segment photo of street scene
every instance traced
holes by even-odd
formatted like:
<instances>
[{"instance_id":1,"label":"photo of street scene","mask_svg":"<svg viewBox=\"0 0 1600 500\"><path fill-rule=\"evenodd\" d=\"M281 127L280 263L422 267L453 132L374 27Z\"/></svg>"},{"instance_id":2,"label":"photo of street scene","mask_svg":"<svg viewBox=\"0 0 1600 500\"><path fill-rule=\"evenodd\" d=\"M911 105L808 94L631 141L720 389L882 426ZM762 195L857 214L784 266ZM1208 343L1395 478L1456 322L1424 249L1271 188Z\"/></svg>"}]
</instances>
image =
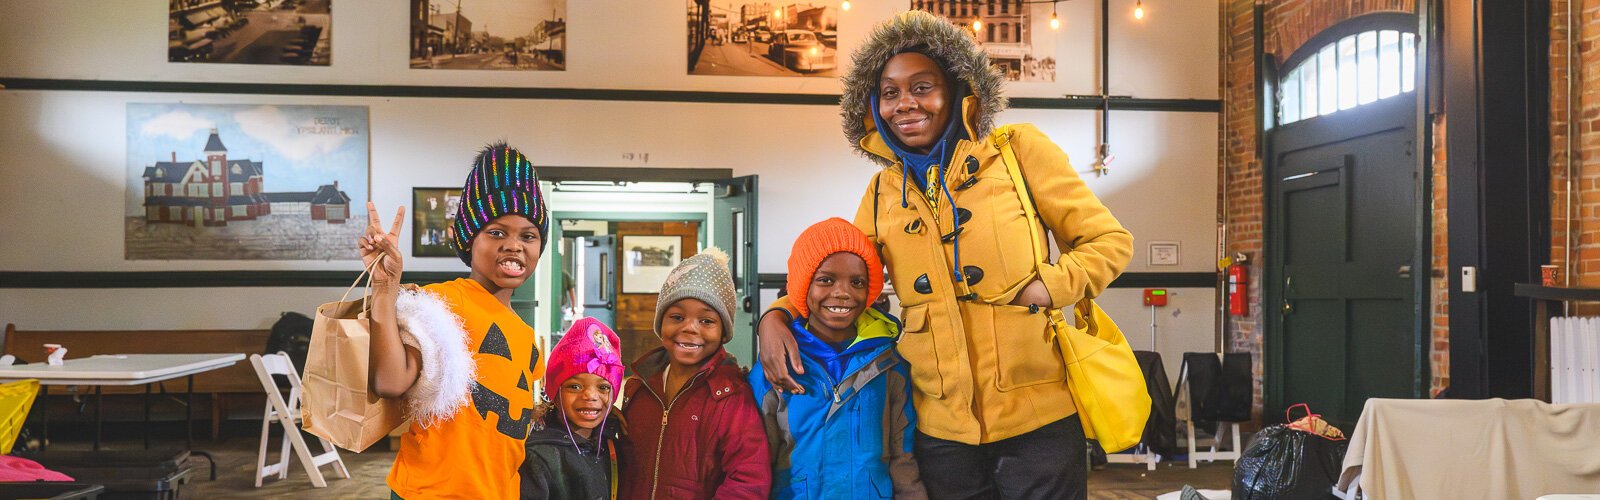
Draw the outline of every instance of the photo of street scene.
<instances>
[{"instance_id":1,"label":"photo of street scene","mask_svg":"<svg viewBox=\"0 0 1600 500\"><path fill-rule=\"evenodd\" d=\"M331 47L331 0L169 0L169 62L306 65L325 66L330 65Z\"/></svg>"},{"instance_id":2,"label":"photo of street scene","mask_svg":"<svg viewBox=\"0 0 1600 500\"><path fill-rule=\"evenodd\" d=\"M567 0L411 0L410 17L410 68L426 69L534 70L565 71L565 24Z\"/></svg>"},{"instance_id":3,"label":"photo of street scene","mask_svg":"<svg viewBox=\"0 0 1600 500\"><path fill-rule=\"evenodd\" d=\"M688 74L695 75L767 76L807 76L832 77L837 75L837 25L840 1L834 0L789 3L753 2L737 0L687 0L687 32Z\"/></svg>"},{"instance_id":4,"label":"photo of street scene","mask_svg":"<svg viewBox=\"0 0 1600 500\"><path fill-rule=\"evenodd\" d=\"M924 11L943 17L974 36L983 48L994 66L999 67L1010 81L1039 82L1055 82L1055 33L1049 26L1052 4L1014 0L910 0L910 9Z\"/></svg>"}]
</instances>

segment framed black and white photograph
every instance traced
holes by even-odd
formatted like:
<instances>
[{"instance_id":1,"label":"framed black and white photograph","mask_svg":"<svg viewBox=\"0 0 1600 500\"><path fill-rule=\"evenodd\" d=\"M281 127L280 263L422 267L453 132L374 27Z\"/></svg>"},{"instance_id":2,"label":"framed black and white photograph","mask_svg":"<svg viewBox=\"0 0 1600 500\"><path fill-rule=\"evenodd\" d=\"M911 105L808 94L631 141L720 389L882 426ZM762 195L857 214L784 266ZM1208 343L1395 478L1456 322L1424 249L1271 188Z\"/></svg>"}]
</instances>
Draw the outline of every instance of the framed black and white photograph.
<instances>
[{"instance_id":1,"label":"framed black and white photograph","mask_svg":"<svg viewBox=\"0 0 1600 500\"><path fill-rule=\"evenodd\" d=\"M687 0L687 25L688 73L692 75L756 76L799 76L836 77L841 58L836 54L840 0L799 2L757 2L742 0Z\"/></svg>"},{"instance_id":2,"label":"framed black and white photograph","mask_svg":"<svg viewBox=\"0 0 1600 500\"><path fill-rule=\"evenodd\" d=\"M329 66L331 57L331 0L169 0L169 62L256 64Z\"/></svg>"},{"instance_id":3,"label":"framed black and white photograph","mask_svg":"<svg viewBox=\"0 0 1600 500\"><path fill-rule=\"evenodd\" d=\"M909 7L913 10L921 10L943 17L972 35L983 48L993 65L1001 69L1009 81L1036 82L1054 82L1056 78L1055 37L1049 23L1053 7L1051 3L1020 0L994 0L976 1L954 0L911 0Z\"/></svg>"},{"instance_id":4,"label":"framed black and white photograph","mask_svg":"<svg viewBox=\"0 0 1600 500\"><path fill-rule=\"evenodd\" d=\"M453 257L457 255L448 240L448 227L454 218L461 199L461 188L413 188L413 197L412 212L413 217L412 234L412 255L418 257Z\"/></svg>"},{"instance_id":5,"label":"framed black and white photograph","mask_svg":"<svg viewBox=\"0 0 1600 500\"><path fill-rule=\"evenodd\" d=\"M565 71L566 0L410 0L410 67L416 69L443 69Z\"/></svg>"},{"instance_id":6,"label":"framed black and white photograph","mask_svg":"<svg viewBox=\"0 0 1600 500\"><path fill-rule=\"evenodd\" d=\"M621 242L623 264L622 285L622 293L657 293L672 270L681 260L683 237L677 236L622 235Z\"/></svg>"}]
</instances>

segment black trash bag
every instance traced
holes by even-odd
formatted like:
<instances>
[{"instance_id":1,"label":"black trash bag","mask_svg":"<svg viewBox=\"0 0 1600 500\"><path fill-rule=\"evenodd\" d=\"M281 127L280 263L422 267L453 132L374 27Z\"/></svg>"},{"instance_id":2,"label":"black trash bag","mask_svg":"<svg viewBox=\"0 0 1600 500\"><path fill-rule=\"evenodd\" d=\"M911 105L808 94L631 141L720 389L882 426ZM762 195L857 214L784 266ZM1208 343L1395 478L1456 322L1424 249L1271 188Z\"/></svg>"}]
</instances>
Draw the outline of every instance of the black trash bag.
<instances>
[{"instance_id":1,"label":"black trash bag","mask_svg":"<svg viewBox=\"0 0 1600 500\"><path fill-rule=\"evenodd\" d=\"M277 353L281 351L287 353L298 372L303 373L307 359L309 344L314 323L313 319L297 312L284 312L271 328L265 352L267 354Z\"/></svg>"},{"instance_id":2,"label":"black trash bag","mask_svg":"<svg viewBox=\"0 0 1600 500\"><path fill-rule=\"evenodd\" d=\"M1330 439L1280 425L1269 426L1255 435L1236 463L1231 497L1237 500L1298 499L1333 499L1332 487L1337 482L1347 446L1347 441Z\"/></svg>"}]
</instances>

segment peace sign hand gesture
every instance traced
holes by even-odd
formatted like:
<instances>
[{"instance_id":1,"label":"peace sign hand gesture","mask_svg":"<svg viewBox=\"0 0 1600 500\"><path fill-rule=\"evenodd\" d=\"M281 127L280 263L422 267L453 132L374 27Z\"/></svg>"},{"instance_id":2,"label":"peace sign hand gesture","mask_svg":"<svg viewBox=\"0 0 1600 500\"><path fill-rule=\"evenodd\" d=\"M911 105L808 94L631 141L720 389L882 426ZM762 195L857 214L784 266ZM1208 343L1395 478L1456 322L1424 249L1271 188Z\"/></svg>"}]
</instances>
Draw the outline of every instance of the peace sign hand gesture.
<instances>
[{"instance_id":1,"label":"peace sign hand gesture","mask_svg":"<svg viewBox=\"0 0 1600 500\"><path fill-rule=\"evenodd\" d=\"M376 212L375 204L368 200L367 205L369 223L364 234L358 241L364 268L371 265L373 283L394 284L399 282L403 267L402 256L398 246L398 240L405 214L405 206L399 206L390 231L384 233L380 217ZM372 266L373 260L379 260L379 265Z\"/></svg>"}]
</instances>

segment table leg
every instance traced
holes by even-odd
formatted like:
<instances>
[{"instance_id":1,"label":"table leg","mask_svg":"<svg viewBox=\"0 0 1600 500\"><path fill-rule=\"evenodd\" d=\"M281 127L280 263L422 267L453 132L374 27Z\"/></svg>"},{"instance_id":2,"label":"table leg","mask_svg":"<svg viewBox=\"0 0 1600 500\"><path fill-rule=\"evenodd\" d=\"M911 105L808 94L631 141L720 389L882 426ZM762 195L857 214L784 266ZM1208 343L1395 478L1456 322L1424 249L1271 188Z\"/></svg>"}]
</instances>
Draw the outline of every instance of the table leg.
<instances>
[{"instance_id":1,"label":"table leg","mask_svg":"<svg viewBox=\"0 0 1600 500\"><path fill-rule=\"evenodd\" d=\"M144 410L144 449L148 450L150 446L151 410L150 400L151 396L152 384L145 384L145 391L143 400Z\"/></svg>"},{"instance_id":2,"label":"table leg","mask_svg":"<svg viewBox=\"0 0 1600 500\"><path fill-rule=\"evenodd\" d=\"M193 389L194 379L193 375L187 376L186 413L186 449L193 450L192 423L193 397L194 393Z\"/></svg>"},{"instance_id":3,"label":"table leg","mask_svg":"<svg viewBox=\"0 0 1600 500\"><path fill-rule=\"evenodd\" d=\"M95 423L95 432L93 446L93 451L99 451L101 447L102 413L103 402L102 391L102 386L96 384L95 389L95 413L94 417Z\"/></svg>"},{"instance_id":4,"label":"table leg","mask_svg":"<svg viewBox=\"0 0 1600 500\"><path fill-rule=\"evenodd\" d=\"M41 451L48 447L49 439L48 385L41 385L38 397L38 412L41 424L40 447Z\"/></svg>"}]
</instances>

